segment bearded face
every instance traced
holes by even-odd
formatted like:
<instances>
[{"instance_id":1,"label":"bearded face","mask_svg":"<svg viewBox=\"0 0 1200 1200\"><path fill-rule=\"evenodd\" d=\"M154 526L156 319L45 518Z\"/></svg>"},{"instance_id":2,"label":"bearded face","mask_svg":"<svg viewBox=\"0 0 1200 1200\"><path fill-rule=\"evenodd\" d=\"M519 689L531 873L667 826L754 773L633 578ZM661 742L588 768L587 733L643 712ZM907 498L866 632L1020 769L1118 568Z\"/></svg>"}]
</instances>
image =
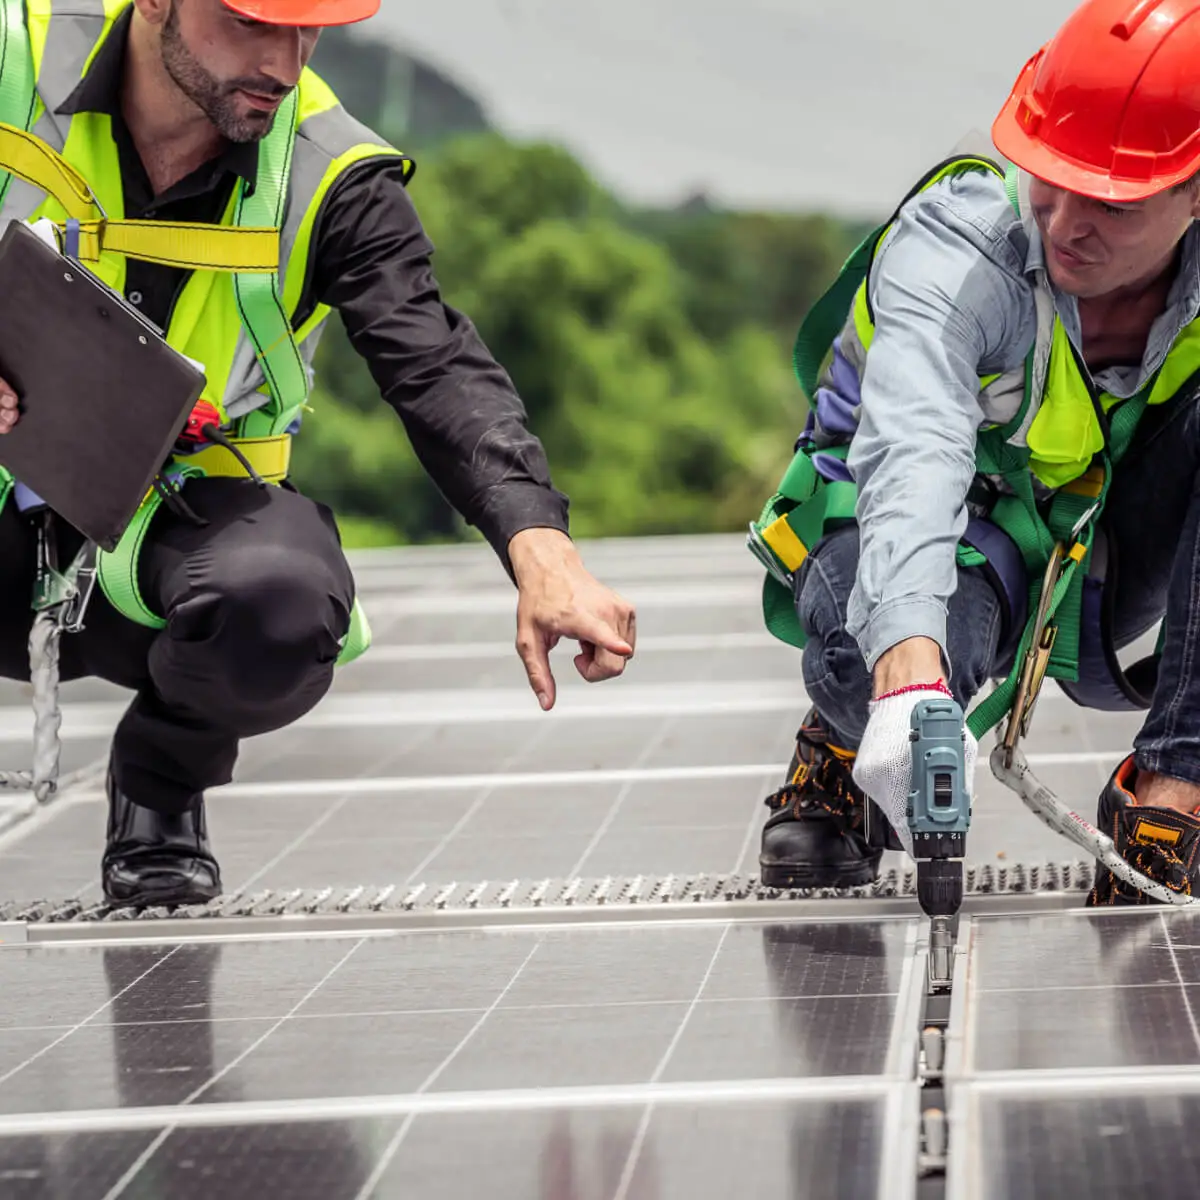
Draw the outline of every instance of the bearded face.
<instances>
[{"instance_id":1,"label":"bearded face","mask_svg":"<svg viewBox=\"0 0 1200 1200\"><path fill-rule=\"evenodd\" d=\"M320 30L267 24L238 16L217 0L175 0L161 28L160 44L164 69L176 85L208 118L227 140L238 143L259 141L270 131L279 106L294 89L315 48Z\"/></svg>"}]
</instances>

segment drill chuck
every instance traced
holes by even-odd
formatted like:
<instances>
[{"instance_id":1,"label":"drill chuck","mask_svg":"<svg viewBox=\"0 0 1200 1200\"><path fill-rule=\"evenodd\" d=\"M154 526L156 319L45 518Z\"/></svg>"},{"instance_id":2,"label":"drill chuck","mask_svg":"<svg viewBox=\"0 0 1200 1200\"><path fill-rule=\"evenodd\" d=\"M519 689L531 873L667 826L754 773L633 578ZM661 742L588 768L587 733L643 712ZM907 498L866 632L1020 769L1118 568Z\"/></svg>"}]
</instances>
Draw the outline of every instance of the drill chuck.
<instances>
[{"instance_id":1,"label":"drill chuck","mask_svg":"<svg viewBox=\"0 0 1200 1200\"><path fill-rule=\"evenodd\" d=\"M917 861L917 890L920 907L927 916L954 916L960 909L963 897L963 867L961 859L921 859Z\"/></svg>"}]
</instances>

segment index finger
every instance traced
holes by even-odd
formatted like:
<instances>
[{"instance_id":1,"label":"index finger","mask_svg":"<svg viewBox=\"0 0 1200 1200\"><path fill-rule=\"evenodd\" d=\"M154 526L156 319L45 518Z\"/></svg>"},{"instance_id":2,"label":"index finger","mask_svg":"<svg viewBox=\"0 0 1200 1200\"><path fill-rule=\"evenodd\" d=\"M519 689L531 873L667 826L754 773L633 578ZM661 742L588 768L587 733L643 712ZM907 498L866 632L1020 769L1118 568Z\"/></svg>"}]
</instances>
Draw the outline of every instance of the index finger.
<instances>
[{"instance_id":1,"label":"index finger","mask_svg":"<svg viewBox=\"0 0 1200 1200\"><path fill-rule=\"evenodd\" d=\"M606 620L589 612L573 612L566 617L556 631L564 635L585 642L589 642L624 658L632 657L634 647L617 633Z\"/></svg>"},{"instance_id":2,"label":"index finger","mask_svg":"<svg viewBox=\"0 0 1200 1200\"><path fill-rule=\"evenodd\" d=\"M516 645L519 656L526 669L529 684L535 694L542 709L546 711L553 707L556 688L550 663L547 643L533 623L523 613L518 620L518 633Z\"/></svg>"}]
</instances>

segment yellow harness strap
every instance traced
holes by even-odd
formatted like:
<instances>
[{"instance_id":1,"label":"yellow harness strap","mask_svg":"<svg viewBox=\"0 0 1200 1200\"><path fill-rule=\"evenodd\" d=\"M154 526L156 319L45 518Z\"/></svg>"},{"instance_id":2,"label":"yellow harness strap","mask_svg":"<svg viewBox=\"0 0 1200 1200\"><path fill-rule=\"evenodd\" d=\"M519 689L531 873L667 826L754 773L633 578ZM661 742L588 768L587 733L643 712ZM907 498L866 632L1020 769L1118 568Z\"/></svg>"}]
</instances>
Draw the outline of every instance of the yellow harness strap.
<instances>
[{"instance_id":1,"label":"yellow harness strap","mask_svg":"<svg viewBox=\"0 0 1200 1200\"><path fill-rule=\"evenodd\" d=\"M256 438L229 438L230 442L238 448L260 477L268 483L280 482L288 476L292 437L288 433L276 436ZM202 469L207 476L248 478L247 472L236 456L223 446L214 444L194 453L178 456L175 461L188 466Z\"/></svg>"},{"instance_id":2,"label":"yellow harness strap","mask_svg":"<svg viewBox=\"0 0 1200 1200\"><path fill-rule=\"evenodd\" d=\"M185 269L261 273L275 272L279 264L279 232L270 228L238 228L178 222L123 220L108 220L90 185L61 155L37 137L11 125L0 123L0 167L49 195L63 207L69 218L80 222L79 258L85 262L98 262L103 251ZM61 245L66 226L56 223Z\"/></svg>"},{"instance_id":3,"label":"yellow harness strap","mask_svg":"<svg viewBox=\"0 0 1200 1200\"><path fill-rule=\"evenodd\" d=\"M84 262L97 262L103 250L155 263L194 270L273 273L278 264L279 241L277 232L269 229L235 228L177 222L124 220L80 223L79 259ZM56 224L61 246L65 228Z\"/></svg>"}]
</instances>

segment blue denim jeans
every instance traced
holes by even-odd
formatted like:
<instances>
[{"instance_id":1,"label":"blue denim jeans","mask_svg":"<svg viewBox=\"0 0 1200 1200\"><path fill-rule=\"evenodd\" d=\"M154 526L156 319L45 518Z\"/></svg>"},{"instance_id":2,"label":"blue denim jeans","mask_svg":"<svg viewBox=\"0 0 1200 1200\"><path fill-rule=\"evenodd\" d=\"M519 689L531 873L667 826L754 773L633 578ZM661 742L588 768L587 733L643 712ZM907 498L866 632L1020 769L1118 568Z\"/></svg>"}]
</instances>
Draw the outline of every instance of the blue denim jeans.
<instances>
[{"instance_id":1,"label":"blue denim jeans","mask_svg":"<svg viewBox=\"0 0 1200 1200\"><path fill-rule=\"evenodd\" d=\"M1165 618L1165 643L1151 708L1133 746L1138 767L1200 784L1200 390L1145 412L1130 450L1116 468L1103 520L1117 576L1112 625L1118 649L1130 644ZM823 538L803 565L797 579L797 613L808 639L801 664L809 697L841 746L857 747L865 730L873 684L858 646L845 630L847 605L857 569L859 538L857 528L850 525ZM982 567L959 568L957 588L948 605L947 635L951 690L964 709L989 678L1002 678L1010 672L1021 629L1005 627L1004 608L990 578Z\"/></svg>"}]
</instances>

